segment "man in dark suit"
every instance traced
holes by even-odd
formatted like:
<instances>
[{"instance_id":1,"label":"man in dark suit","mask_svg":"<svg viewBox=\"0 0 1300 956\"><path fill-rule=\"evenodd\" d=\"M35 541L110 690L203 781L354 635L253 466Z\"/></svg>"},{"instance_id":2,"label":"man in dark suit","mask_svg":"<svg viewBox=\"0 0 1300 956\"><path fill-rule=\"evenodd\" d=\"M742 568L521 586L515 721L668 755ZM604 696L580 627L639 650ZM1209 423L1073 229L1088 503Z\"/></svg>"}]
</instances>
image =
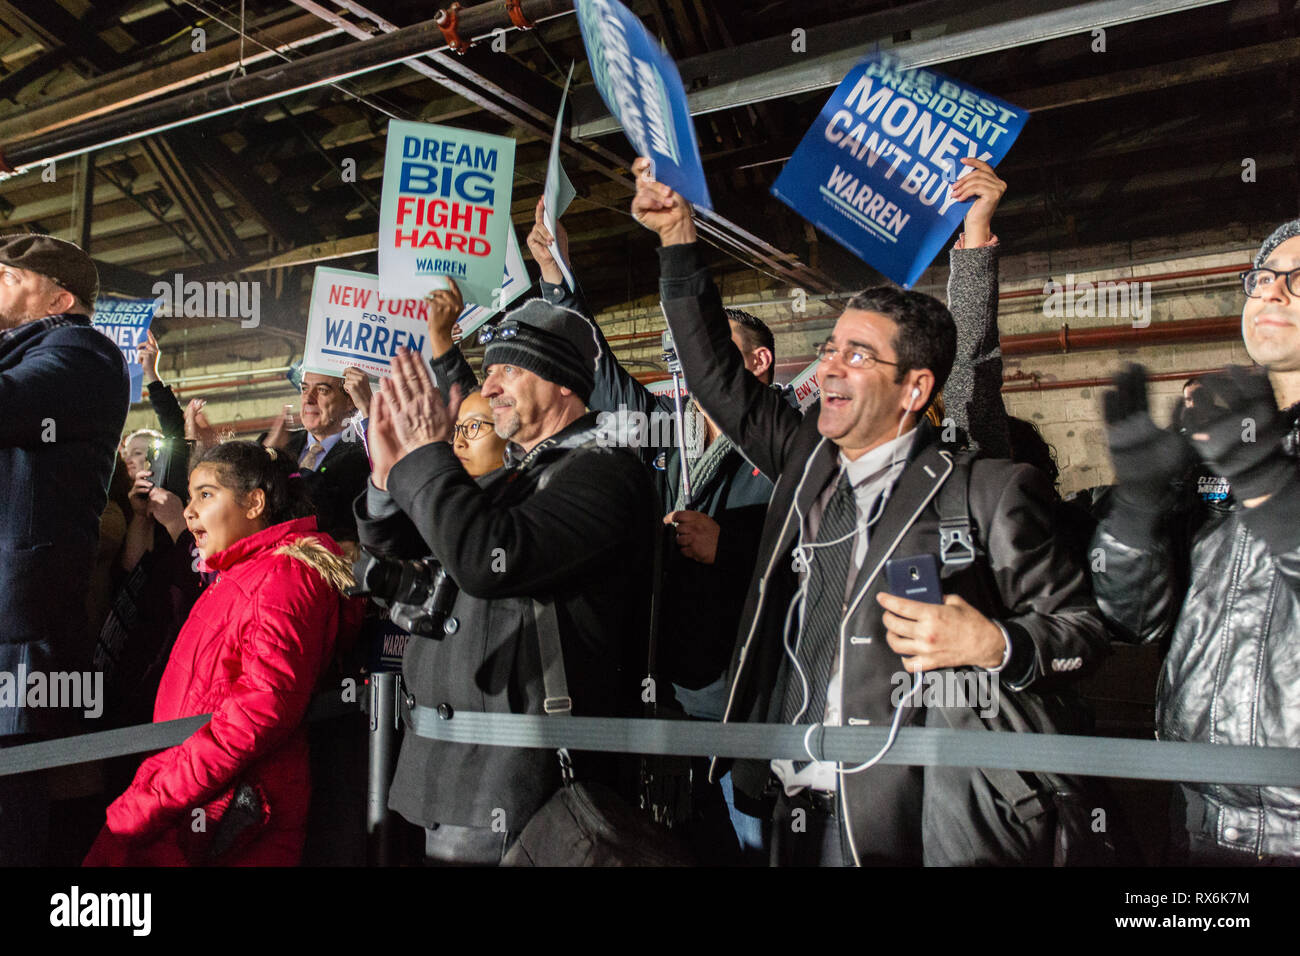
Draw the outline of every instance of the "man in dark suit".
<instances>
[{"instance_id":1,"label":"man in dark suit","mask_svg":"<svg viewBox=\"0 0 1300 956\"><path fill-rule=\"evenodd\" d=\"M661 236L661 300L693 391L704 410L775 485L731 667L726 722L1017 729L1057 730L1069 712L1065 683L1108 650L1086 575L1051 527L1053 491L1036 468L977 458L941 442L922 416L947 377L956 353L956 328L948 309L929 296L882 287L854 296L819 351L821 399L804 417L746 372L732 343L719 295L700 259L690 208L680 196L649 178L647 159L637 159L633 217ZM1050 796L1021 775L948 767L836 764L809 751L809 761L735 761L735 786L753 798L774 789L773 862L786 865L991 864L1050 862L1053 826ZM890 595L883 572L888 559L938 554L944 603L940 605ZM915 695L924 672L996 692L996 706L976 712L967 695Z\"/></svg>"},{"instance_id":2,"label":"man in dark suit","mask_svg":"<svg viewBox=\"0 0 1300 956\"><path fill-rule=\"evenodd\" d=\"M77 246L44 235L0 236L0 492L5 502L0 517L0 676L11 692L0 696L0 748L67 732L91 705L35 707L27 692L33 677L88 671L90 656L85 617L87 593L97 551L99 524L129 403L129 375L120 350L89 323L99 281L93 261ZM40 775L0 776L0 866L43 863L48 803Z\"/></svg>"},{"instance_id":3,"label":"man in dark suit","mask_svg":"<svg viewBox=\"0 0 1300 956\"><path fill-rule=\"evenodd\" d=\"M283 416L263 439L263 443L293 456L316 507L319 527L340 542L357 542L357 530L351 504L364 489L370 472L370 465L359 427L348 423L357 410L345 387L343 378L308 372L302 376L300 417L305 430L289 432Z\"/></svg>"}]
</instances>

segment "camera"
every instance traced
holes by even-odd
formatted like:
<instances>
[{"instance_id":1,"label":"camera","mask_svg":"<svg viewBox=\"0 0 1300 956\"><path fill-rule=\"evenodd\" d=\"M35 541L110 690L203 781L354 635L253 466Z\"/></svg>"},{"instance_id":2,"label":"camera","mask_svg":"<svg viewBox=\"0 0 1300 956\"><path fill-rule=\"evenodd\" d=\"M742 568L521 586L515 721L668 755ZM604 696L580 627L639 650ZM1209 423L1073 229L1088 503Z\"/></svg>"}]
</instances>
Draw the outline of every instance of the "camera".
<instances>
[{"instance_id":1,"label":"camera","mask_svg":"<svg viewBox=\"0 0 1300 956\"><path fill-rule=\"evenodd\" d=\"M388 558L363 551L352 568L356 585L345 590L349 597L373 597L379 605L388 608L390 620L413 635L425 637L440 637L446 620L458 593L458 587L438 561L430 557L416 560Z\"/></svg>"}]
</instances>

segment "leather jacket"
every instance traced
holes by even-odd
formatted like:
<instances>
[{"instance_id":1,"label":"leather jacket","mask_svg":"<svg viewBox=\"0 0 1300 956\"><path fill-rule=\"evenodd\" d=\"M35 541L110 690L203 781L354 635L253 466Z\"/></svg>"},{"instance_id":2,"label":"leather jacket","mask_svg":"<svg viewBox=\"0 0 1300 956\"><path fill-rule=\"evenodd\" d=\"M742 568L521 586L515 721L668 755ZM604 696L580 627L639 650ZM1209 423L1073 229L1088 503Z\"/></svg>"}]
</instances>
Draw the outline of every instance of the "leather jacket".
<instances>
[{"instance_id":1,"label":"leather jacket","mask_svg":"<svg viewBox=\"0 0 1300 956\"><path fill-rule=\"evenodd\" d=\"M1170 641L1157 691L1156 732L1158 739L1275 747L1300 747L1300 468L1295 476L1257 508L1247 509L1233 501L1226 481L1205 474L1194 478L1184 493L1184 504L1147 537L1116 508L1103 517L1092 543L1105 552L1105 571L1093 575L1097 603L1121 637L1134 642ZM1197 809L1187 828L1199 840L1258 857L1300 857L1300 789L1192 783L1182 785L1196 798L1187 803ZM1294 454L1296 434L1294 430L1287 446Z\"/></svg>"}]
</instances>

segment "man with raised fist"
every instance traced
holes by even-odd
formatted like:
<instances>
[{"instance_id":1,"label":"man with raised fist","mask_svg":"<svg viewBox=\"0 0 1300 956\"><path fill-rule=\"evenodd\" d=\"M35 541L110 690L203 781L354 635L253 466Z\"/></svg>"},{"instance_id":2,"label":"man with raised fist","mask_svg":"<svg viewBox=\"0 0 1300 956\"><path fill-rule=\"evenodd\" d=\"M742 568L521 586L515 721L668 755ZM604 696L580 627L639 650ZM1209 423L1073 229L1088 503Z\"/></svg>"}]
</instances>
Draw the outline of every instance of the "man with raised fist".
<instances>
[{"instance_id":1,"label":"man with raised fist","mask_svg":"<svg viewBox=\"0 0 1300 956\"><path fill-rule=\"evenodd\" d=\"M1300 391L1300 219L1281 226L1263 245L1243 279L1246 297L1242 323L1244 344L1259 368L1232 367L1200 379L1180 397L1171 427L1157 428L1148 411L1145 369L1131 365L1115 377L1115 389L1104 396L1109 443L1117 481L1113 502L1093 538L1105 563L1094 563L1093 580L1099 606L1120 633L1134 641L1153 642L1172 636L1158 692L1156 726L1159 739L1273 747L1300 747L1300 529L1300 467L1296 460ZM1219 865L1300 862L1300 789L1194 783L1180 784L1174 801L1170 862Z\"/></svg>"}]
</instances>

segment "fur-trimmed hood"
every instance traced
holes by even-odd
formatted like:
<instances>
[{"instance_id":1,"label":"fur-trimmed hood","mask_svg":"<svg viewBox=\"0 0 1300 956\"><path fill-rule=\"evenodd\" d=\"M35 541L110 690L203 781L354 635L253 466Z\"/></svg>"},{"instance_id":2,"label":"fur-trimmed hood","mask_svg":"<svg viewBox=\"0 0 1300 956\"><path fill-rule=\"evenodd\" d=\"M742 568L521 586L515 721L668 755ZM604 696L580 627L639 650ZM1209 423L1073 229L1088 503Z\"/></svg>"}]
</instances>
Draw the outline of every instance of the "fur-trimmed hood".
<instances>
[{"instance_id":1,"label":"fur-trimmed hood","mask_svg":"<svg viewBox=\"0 0 1300 956\"><path fill-rule=\"evenodd\" d=\"M329 583L341 593L354 584L354 580L351 565L345 556L330 551L322 542L320 538L313 536L302 536L287 542L275 549L274 554L284 555L301 562L316 571Z\"/></svg>"}]
</instances>

